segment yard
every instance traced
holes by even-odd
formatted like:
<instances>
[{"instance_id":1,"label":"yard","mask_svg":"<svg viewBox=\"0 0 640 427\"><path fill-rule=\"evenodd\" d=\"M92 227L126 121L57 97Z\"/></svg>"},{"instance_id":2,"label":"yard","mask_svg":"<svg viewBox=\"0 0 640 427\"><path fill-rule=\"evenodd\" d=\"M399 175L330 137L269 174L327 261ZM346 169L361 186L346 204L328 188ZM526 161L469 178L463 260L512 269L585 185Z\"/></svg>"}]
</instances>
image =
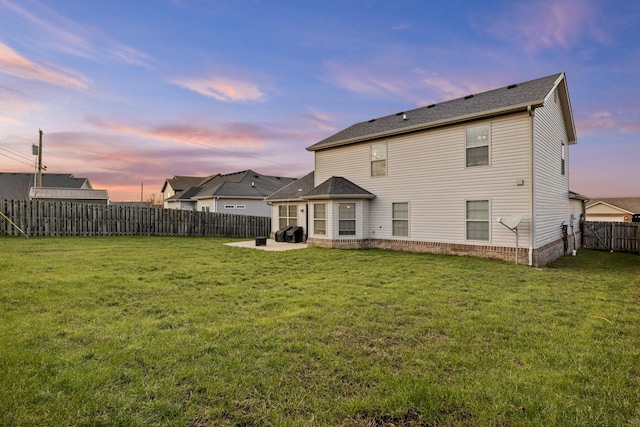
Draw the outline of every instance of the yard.
<instances>
[{"instance_id":1,"label":"yard","mask_svg":"<svg viewBox=\"0 0 640 427\"><path fill-rule=\"evenodd\" d=\"M640 256L583 250L542 269L479 259L381 251L343 251L314 248L284 252L268 252L222 245L229 240L210 238L111 237L107 238L0 238L0 426L226 426L391 426L480 425L640 425Z\"/></svg>"}]
</instances>

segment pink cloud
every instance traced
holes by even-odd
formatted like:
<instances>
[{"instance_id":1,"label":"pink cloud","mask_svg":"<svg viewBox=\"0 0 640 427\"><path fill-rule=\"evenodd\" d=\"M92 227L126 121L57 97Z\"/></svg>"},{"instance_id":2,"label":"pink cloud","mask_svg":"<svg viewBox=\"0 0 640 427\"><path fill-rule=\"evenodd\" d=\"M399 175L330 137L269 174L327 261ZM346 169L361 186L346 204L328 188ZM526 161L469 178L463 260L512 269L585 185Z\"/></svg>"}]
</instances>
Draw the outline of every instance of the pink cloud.
<instances>
[{"instance_id":1,"label":"pink cloud","mask_svg":"<svg viewBox=\"0 0 640 427\"><path fill-rule=\"evenodd\" d=\"M627 117L622 114L605 111L598 111L576 119L576 127L579 135L585 135L592 134L604 131L616 131L622 134L640 134L640 122L636 117L632 118Z\"/></svg>"},{"instance_id":2,"label":"pink cloud","mask_svg":"<svg viewBox=\"0 0 640 427\"><path fill-rule=\"evenodd\" d=\"M469 94L469 90L453 83L447 79L440 77L435 76L431 77L424 78L424 83L433 88L442 95L444 99L453 99L461 97Z\"/></svg>"},{"instance_id":3,"label":"pink cloud","mask_svg":"<svg viewBox=\"0 0 640 427\"><path fill-rule=\"evenodd\" d=\"M206 78L193 78L177 79L172 82L179 86L193 91L204 96L213 98L219 101L228 102L257 101L262 101L266 99L266 96L255 83L248 80L234 77L222 76L214 76Z\"/></svg>"},{"instance_id":4,"label":"pink cloud","mask_svg":"<svg viewBox=\"0 0 640 427\"><path fill-rule=\"evenodd\" d=\"M75 72L68 70L61 69L61 71L56 71L33 62L25 58L17 53L7 45L0 43L0 72L25 79L34 80L44 82L49 84L77 89L86 89L89 80Z\"/></svg>"},{"instance_id":5,"label":"pink cloud","mask_svg":"<svg viewBox=\"0 0 640 427\"><path fill-rule=\"evenodd\" d=\"M279 124L265 123L259 124L247 122L229 122L212 125L173 123L157 125L146 125L134 124L91 116L86 118L87 122L102 129L135 136L160 140L176 141L188 144L193 144L222 150L232 148L245 150L265 147L270 141L281 142L289 141L300 143L316 141L326 134L325 128L329 125L317 119L311 122L312 126L305 128L296 128Z\"/></svg>"},{"instance_id":6,"label":"pink cloud","mask_svg":"<svg viewBox=\"0 0 640 427\"><path fill-rule=\"evenodd\" d=\"M544 48L562 47L567 49L584 38L588 37L604 44L610 40L598 22L599 13L593 2L588 0L557 0L553 1L539 0L517 4L487 27L476 23L477 27L495 37L509 41L515 41L522 45L527 53L531 53Z\"/></svg>"},{"instance_id":7,"label":"pink cloud","mask_svg":"<svg viewBox=\"0 0 640 427\"><path fill-rule=\"evenodd\" d=\"M55 10L36 0L24 1L20 4L10 0L0 0L0 4L13 13L27 25L36 31L32 32L30 43L39 46L48 51L53 50L62 52L94 61L102 61L106 58L128 64L150 68L150 64L156 62L150 56L134 48L125 45L113 39L101 30L94 27L79 24L60 14Z\"/></svg>"},{"instance_id":8,"label":"pink cloud","mask_svg":"<svg viewBox=\"0 0 640 427\"><path fill-rule=\"evenodd\" d=\"M389 59L393 54L403 59L408 56L401 51L391 50L376 60L362 64L330 62L326 64L329 74L328 80L347 90L364 95L382 97L390 97L401 100L407 100L418 106L423 106L435 102L441 102L480 92L511 83L503 73L487 70L477 69L475 73L469 74L467 68L461 67L459 71L453 70L444 77L433 69L416 66L412 59L400 61ZM449 58L449 52L444 52L437 50L429 49L428 56L432 58L444 58L448 61L458 61L467 62L469 58ZM482 52L481 56L488 56L487 52Z\"/></svg>"},{"instance_id":9,"label":"pink cloud","mask_svg":"<svg viewBox=\"0 0 640 427\"><path fill-rule=\"evenodd\" d=\"M159 142L154 143L125 135L78 132L49 133L45 137L49 143L44 150L45 162L52 173L72 173L76 176L89 178L95 188L103 188L108 190L112 201L140 200L140 185L144 182L145 194L158 193L165 179L175 175L185 175L204 176L216 173L227 173L247 169L253 169L261 173L282 176L300 177L313 169L313 156L301 147L294 148L274 145L250 149L229 147L223 150L201 145L192 144L186 149L184 145ZM24 171L29 172L27 165Z\"/></svg>"},{"instance_id":10,"label":"pink cloud","mask_svg":"<svg viewBox=\"0 0 640 427\"><path fill-rule=\"evenodd\" d=\"M411 83L404 79L392 78L384 73L383 69L376 67L371 67L370 64L340 64L334 61L325 64L329 72L331 81L344 88L352 92L369 95L382 95L387 94L404 95L411 91ZM377 74L372 73L372 69L378 70Z\"/></svg>"}]
</instances>

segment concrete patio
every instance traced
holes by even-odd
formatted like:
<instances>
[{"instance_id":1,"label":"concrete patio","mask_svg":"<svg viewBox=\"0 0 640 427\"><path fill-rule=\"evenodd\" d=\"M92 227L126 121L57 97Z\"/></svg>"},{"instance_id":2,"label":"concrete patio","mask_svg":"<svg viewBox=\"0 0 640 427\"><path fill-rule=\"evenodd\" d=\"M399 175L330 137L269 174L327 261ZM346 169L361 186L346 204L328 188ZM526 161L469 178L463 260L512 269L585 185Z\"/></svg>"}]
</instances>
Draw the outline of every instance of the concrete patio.
<instances>
[{"instance_id":1,"label":"concrete patio","mask_svg":"<svg viewBox=\"0 0 640 427\"><path fill-rule=\"evenodd\" d=\"M268 251L282 251L298 249L302 249L307 247L307 243L295 243L277 242L273 239L266 239L266 246L256 246L255 238L254 240L238 242L226 243L224 245L239 247L257 249Z\"/></svg>"}]
</instances>

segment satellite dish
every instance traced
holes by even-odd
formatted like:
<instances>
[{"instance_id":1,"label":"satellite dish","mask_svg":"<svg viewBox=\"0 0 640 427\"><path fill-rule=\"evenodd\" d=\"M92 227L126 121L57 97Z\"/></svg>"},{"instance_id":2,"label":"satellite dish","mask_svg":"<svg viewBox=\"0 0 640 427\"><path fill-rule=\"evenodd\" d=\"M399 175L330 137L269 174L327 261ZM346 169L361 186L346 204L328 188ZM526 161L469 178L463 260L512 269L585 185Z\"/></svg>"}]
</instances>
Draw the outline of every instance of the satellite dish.
<instances>
[{"instance_id":1,"label":"satellite dish","mask_svg":"<svg viewBox=\"0 0 640 427\"><path fill-rule=\"evenodd\" d=\"M508 217L504 218L497 217L497 221L515 233L516 240L515 243L516 248L515 261L516 265L518 265L518 254L519 250L518 245L518 228L517 228L520 223L522 219L522 215L513 215Z\"/></svg>"},{"instance_id":2,"label":"satellite dish","mask_svg":"<svg viewBox=\"0 0 640 427\"><path fill-rule=\"evenodd\" d=\"M520 223L522 219L522 215L514 215L504 218L498 218L498 221L506 227L512 230L516 229Z\"/></svg>"}]
</instances>

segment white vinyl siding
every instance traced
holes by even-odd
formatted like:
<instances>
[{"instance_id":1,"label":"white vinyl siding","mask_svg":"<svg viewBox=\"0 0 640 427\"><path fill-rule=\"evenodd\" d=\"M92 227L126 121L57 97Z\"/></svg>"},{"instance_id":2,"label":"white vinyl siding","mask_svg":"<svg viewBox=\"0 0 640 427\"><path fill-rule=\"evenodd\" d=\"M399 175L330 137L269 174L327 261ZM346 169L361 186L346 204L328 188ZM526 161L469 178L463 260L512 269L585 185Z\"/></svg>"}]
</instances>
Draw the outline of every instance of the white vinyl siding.
<instances>
[{"instance_id":1,"label":"white vinyl siding","mask_svg":"<svg viewBox=\"0 0 640 427\"><path fill-rule=\"evenodd\" d=\"M391 138L387 139L387 178L381 179L370 175L370 143L363 143L315 152L315 185L320 184L332 176L342 176L377 196L369 202L370 208L364 211L362 238L393 238L391 204L400 200L409 202L411 209L411 221L410 240L455 243L469 243L466 239L465 214L464 204L466 200L491 200L492 220L499 216L522 215L523 220L519 228L520 246L529 245L531 175L529 157L531 151L530 140L530 118L526 112L477 123L490 125L491 155L491 167L466 167L466 128L471 125L458 125ZM491 244L499 246L515 246L513 233L491 220Z\"/></svg>"},{"instance_id":2,"label":"white vinyl siding","mask_svg":"<svg viewBox=\"0 0 640 427\"><path fill-rule=\"evenodd\" d=\"M570 203L568 198L569 186L569 162L570 156L569 147L566 143L567 139L560 103L553 102L553 93L546 101L543 107L534 110L534 173L535 191L533 197L536 237L535 246L539 247L562 238L561 226L564 221L568 223L570 216ZM558 162L562 157L562 147L565 143L565 173L563 174Z\"/></svg>"},{"instance_id":3,"label":"white vinyl siding","mask_svg":"<svg viewBox=\"0 0 640 427\"><path fill-rule=\"evenodd\" d=\"M292 218L295 216L295 224L301 226L304 228L306 224L306 202L300 202L296 203L288 202L273 202L271 209L271 222L272 232L277 232L280 228L280 219L281 207L285 207L286 211L286 218Z\"/></svg>"}]
</instances>

